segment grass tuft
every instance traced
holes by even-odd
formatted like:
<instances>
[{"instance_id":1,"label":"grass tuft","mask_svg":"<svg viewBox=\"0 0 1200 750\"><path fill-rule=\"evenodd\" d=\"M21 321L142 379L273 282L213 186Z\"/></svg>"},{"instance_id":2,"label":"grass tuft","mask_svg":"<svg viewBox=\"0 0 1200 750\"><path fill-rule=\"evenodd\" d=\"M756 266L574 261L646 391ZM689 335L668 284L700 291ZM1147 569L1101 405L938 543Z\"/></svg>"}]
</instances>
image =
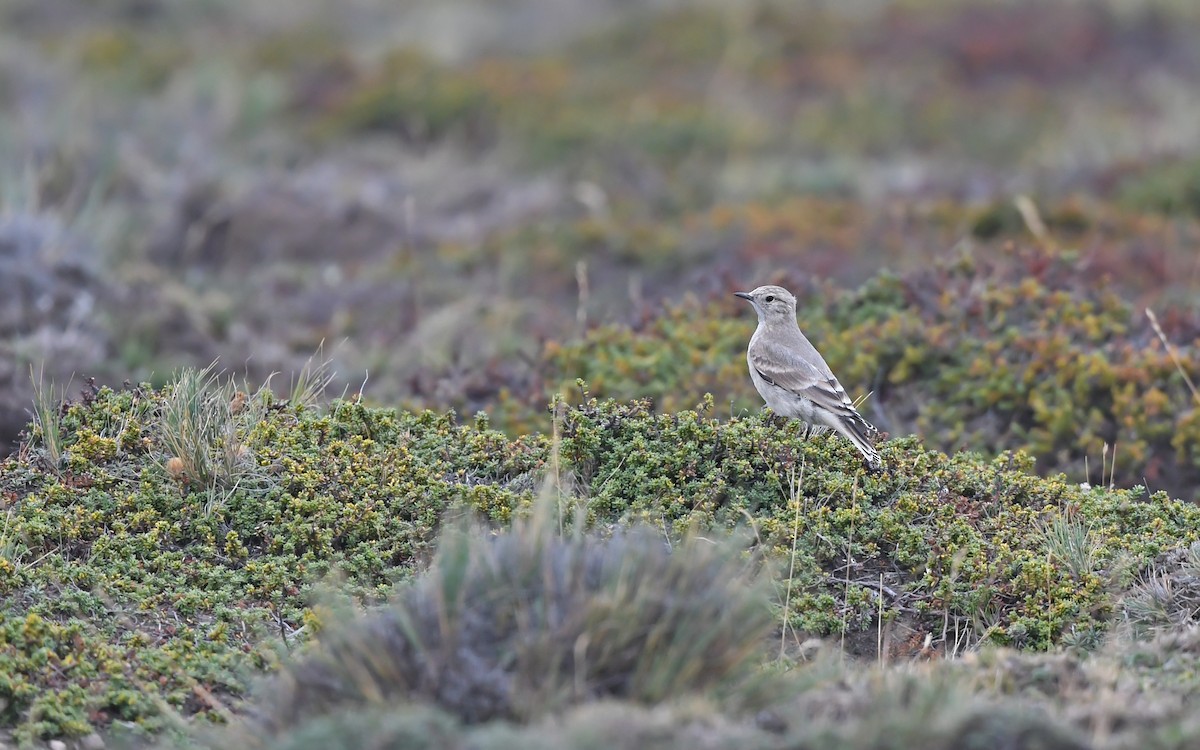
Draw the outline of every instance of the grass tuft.
<instances>
[{"instance_id":1,"label":"grass tuft","mask_svg":"<svg viewBox=\"0 0 1200 750\"><path fill-rule=\"evenodd\" d=\"M309 358L301 369L292 379L290 390L290 401L299 406L310 408L316 405L324 395L327 388L334 378L335 374L332 369L332 359L323 356L323 344L313 356Z\"/></svg>"},{"instance_id":2,"label":"grass tuft","mask_svg":"<svg viewBox=\"0 0 1200 750\"><path fill-rule=\"evenodd\" d=\"M1143 639L1156 634L1183 631L1200 624L1200 543L1194 543L1186 548L1168 553L1162 563L1146 574L1126 593L1121 603L1125 626L1134 639Z\"/></svg>"},{"instance_id":3,"label":"grass tuft","mask_svg":"<svg viewBox=\"0 0 1200 750\"><path fill-rule=\"evenodd\" d=\"M1044 526L1046 550L1052 559L1064 564L1076 579L1081 579L1095 572L1101 550L1099 543L1085 524L1075 517L1068 515L1061 515L1054 518Z\"/></svg>"},{"instance_id":4,"label":"grass tuft","mask_svg":"<svg viewBox=\"0 0 1200 750\"><path fill-rule=\"evenodd\" d=\"M46 467L56 475L61 472L64 456L64 438L62 426L62 406L66 394L60 389L57 393L52 385L46 385L43 368L35 378L31 365L30 374L34 389L33 415L36 432L34 436L43 448Z\"/></svg>"},{"instance_id":5,"label":"grass tuft","mask_svg":"<svg viewBox=\"0 0 1200 750\"><path fill-rule=\"evenodd\" d=\"M559 536L547 512L516 521L510 531L494 535L478 528L452 528L445 535L431 568L398 596L388 609L326 632L318 653L288 669L267 695L260 720L276 732L338 708L417 701L436 705L468 724L494 719L533 720L570 705L609 697L649 703L698 694L714 695L735 705L755 701L756 672L774 617L768 605L768 581L741 554L738 546L690 536L670 549L653 530L637 526L608 538L591 535Z\"/></svg>"},{"instance_id":6,"label":"grass tuft","mask_svg":"<svg viewBox=\"0 0 1200 750\"><path fill-rule=\"evenodd\" d=\"M261 393L251 397L235 389L233 382L221 380L214 363L203 369L188 368L179 371L167 389L159 413L161 442L165 455L161 463L168 476L182 485L201 487L213 492L238 488L247 480L261 478L250 446L246 442L248 432L263 416L265 402Z\"/></svg>"}]
</instances>

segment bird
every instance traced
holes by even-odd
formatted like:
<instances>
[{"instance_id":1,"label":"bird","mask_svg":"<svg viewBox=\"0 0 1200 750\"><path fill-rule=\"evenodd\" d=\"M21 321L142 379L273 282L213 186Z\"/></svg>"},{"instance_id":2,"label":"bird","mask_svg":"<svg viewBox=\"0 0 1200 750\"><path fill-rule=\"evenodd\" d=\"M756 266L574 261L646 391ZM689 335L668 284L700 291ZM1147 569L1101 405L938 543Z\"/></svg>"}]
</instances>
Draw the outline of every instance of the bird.
<instances>
[{"instance_id":1,"label":"bird","mask_svg":"<svg viewBox=\"0 0 1200 750\"><path fill-rule=\"evenodd\" d=\"M758 316L758 325L748 345L747 360L752 381L768 407L777 414L827 426L850 441L863 456L868 466L874 470L882 469L882 459L872 442L878 430L861 416L822 356L801 331L796 320L796 297L783 287L768 284L747 292L734 292L735 296L750 301Z\"/></svg>"}]
</instances>

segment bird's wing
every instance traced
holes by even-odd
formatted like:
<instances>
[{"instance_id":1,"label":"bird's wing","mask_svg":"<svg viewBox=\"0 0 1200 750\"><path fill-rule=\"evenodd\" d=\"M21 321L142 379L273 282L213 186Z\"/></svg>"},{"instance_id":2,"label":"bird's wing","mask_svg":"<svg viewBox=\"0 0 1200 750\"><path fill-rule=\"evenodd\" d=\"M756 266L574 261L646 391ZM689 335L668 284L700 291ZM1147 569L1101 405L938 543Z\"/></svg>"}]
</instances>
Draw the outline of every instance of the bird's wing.
<instances>
[{"instance_id":1,"label":"bird's wing","mask_svg":"<svg viewBox=\"0 0 1200 750\"><path fill-rule=\"evenodd\" d=\"M850 419L861 420L845 390L832 374L826 375L816 366L786 346L759 341L749 353L750 364L766 382L810 400L816 405L834 414Z\"/></svg>"}]
</instances>

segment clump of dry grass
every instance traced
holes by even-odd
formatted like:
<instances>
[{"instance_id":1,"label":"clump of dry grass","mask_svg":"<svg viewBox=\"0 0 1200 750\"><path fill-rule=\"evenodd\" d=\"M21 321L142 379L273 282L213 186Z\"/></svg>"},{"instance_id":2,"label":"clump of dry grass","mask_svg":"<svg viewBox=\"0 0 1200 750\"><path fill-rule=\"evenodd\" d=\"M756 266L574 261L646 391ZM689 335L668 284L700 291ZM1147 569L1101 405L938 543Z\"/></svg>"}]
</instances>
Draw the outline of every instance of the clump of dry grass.
<instances>
[{"instance_id":1,"label":"clump of dry grass","mask_svg":"<svg viewBox=\"0 0 1200 750\"><path fill-rule=\"evenodd\" d=\"M313 356L308 359L300 370L293 375L289 390L291 402L297 405L310 408L316 405L322 397L335 376L332 367L332 360L324 356L324 346L323 341Z\"/></svg>"},{"instance_id":2,"label":"clump of dry grass","mask_svg":"<svg viewBox=\"0 0 1200 750\"><path fill-rule=\"evenodd\" d=\"M607 697L581 705L563 706L527 722L496 720L470 724L444 706L358 701L341 705L306 722L280 727L277 734L264 738L265 746L277 750L322 747L429 748L451 747L548 749L553 748L693 748L779 750L871 750L918 747L944 750L1003 747L1078 750L1090 747L1083 733L1026 700L995 695L973 683L972 673L950 668L947 663L874 668L830 658L821 658L787 673L793 689L754 717L723 711L720 705L689 694L649 706Z\"/></svg>"},{"instance_id":3,"label":"clump of dry grass","mask_svg":"<svg viewBox=\"0 0 1200 750\"><path fill-rule=\"evenodd\" d=\"M401 593L387 609L327 630L316 653L285 671L265 695L258 721L276 733L328 712L362 706L420 703L436 705L467 724L495 719L532 720L570 705L612 697L648 704L698 693L718 697L728 705L749 705L762 695L758 669L774 619L768 604L769 584L735 545L692 537L671 548L649 529L634 528L607 538L589 535L560 536L548 512L538 511L532 519L518 520L510 531L493 535L481 529L459 528L446 534L431 568Z\"/></svg>"},{"instance_id":4,"label":"clump of dry grass","mask_svg":"<svg viewBox=\"0 0 1200 750\"><path fill-rule=\"evenodd\" d=\"M1139 640L1155 635L1186 630L1200 625L1200 543L1194 543L1188 547L1168 553L1160 563L1140 578L1123 596L1120 605L1124 627L1130 637Z\"/></svg>"},{"instance_id":5,"label":"clump of dry grass","mask_svg":"<svg viewBox=\"0 0 1200 750\"><path fill-rule=\"evenodd\" d=\"M66 397L61 389L56 391L52 384L47 386L44 375L44 369L35 377L31 366L30 373L34 391L33 416L36 437L44 452L44 463L51 472L58 475L62 468L64 453L62 422L62 404Z\"/></svg>"},{"instance_id":6,"label":"clump of dry grass","mask_svg":"<svg viewBox=\"0 0 1200 750\"><path fill-rule=\"evenodd\" d=\"M220 489L231 490L261 476L248 441L248 434L262 418L266 407L263 390L248 396L230 380L223 380L215 369L215 363L203 369L186 368L178 372L162 403L158 420L160 438L164 455L162 465L167 474L179 484L202 487L213 493Z\"/></svg>"},{"instance_id":7,"label":"clump of dry grass","mask_svg":"<svg viewBox=\"0 0 1200 750\"><path fill-rule=\"evenodd\" d=\"M1087 526L1078 518L1067 515L1055 517L1044 526L1046 554L1053 560L1065 566L1076 579L1082 579L1096 570L1101 553L1100 543Z\"/></svg>"}]
</instances>

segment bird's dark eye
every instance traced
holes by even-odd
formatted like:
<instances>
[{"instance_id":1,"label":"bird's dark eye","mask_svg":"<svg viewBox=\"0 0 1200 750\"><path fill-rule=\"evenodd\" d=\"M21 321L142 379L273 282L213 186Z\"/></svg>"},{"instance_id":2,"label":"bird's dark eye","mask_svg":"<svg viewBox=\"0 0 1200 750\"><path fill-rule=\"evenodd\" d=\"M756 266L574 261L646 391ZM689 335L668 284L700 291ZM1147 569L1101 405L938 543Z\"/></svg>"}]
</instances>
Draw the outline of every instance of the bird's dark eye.
<instances>
[{"instance_id":1,"label":"bird's dark eye","mask_svg":"<svg viewBox=\"0 0 1200 750\"><path fill-rule=\"evenodd\" d=\"M774 301L775 300L775 296L773 295L769 295L765 297L765 302L769 303Z\"/></svg>"}]
</instances>

